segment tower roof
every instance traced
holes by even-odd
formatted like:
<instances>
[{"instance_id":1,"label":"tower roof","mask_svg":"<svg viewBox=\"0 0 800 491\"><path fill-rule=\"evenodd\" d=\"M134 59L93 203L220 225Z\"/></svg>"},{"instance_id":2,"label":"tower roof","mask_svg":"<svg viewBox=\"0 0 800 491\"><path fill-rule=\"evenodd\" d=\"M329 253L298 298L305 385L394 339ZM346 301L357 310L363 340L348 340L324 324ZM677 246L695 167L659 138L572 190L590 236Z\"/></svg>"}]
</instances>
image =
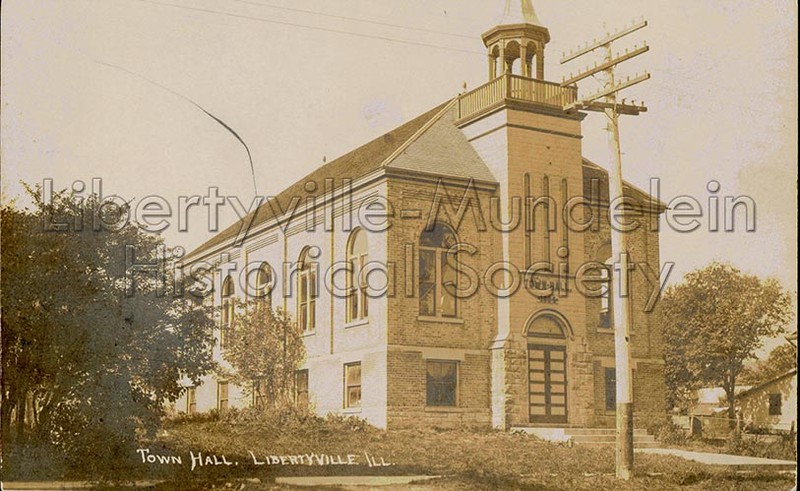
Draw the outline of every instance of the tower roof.
<instances>
[{"instance_id":1,"label":"tower roof","mask_svg":"<svg viewBox=\"0 0 800 491\"><path fill-rule=\"evenodd\" d=\"M498 24L498 25L531 24L539 26L543 26L537 16L533 6L531 0L504 0L504 4Z\"/></svg>"},{"instance_id":2,"label":"tower roof","mask_svg":"<svg viewBox=\"0 0 800 491\"><path fill-rule=\"evenodd\" d=\"M502 39L513 40L525 39L539 42L542 46L550 41L549 31L541 22L536 14L531 0L503 0L500 14L495 26L481 36L487 48Z\"/></svg>"}]
</instances>

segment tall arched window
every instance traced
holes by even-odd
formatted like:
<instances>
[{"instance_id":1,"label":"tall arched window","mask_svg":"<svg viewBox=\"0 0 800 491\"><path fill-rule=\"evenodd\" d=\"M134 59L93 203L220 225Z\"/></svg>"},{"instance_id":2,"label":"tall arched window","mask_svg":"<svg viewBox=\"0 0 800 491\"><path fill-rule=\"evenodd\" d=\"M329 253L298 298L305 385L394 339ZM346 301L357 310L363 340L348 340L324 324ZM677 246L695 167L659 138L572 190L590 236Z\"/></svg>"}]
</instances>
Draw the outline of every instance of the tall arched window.
<instances>
[{"instance_id":1,"label":"tall arched window","mask_svg":"<svg viewBox=\"0 0 800 491\"><path fill-rule=\"evenodd\" d=\"M368 301L366 283L365 278L362 278L362 272L367 263L368 251L368 247L366 233L361 229L357 229L351 234L347 247L347 260L348 264L347 277L347 292L346 321L351 322L367 318L368 312Z\"/></svg>"},{"instance_id":2,"label":"tall arched window","mask_svg":"<svg viewBox=\"0 0 800 491\"><path fill-rule=\"evenodd\" d=\"M459 316L457 299L454 290L457 286L458 275L456 269L447 262L447 251L458 242L457 236L451 227L438 221L432 229L425 228L420 237L419 250L419 313L423 316L455 318Z\"/></svg>"},{"instance_id":3,"label":"tall arched window","mask_svg":"<svg viewBox=\"0 0 800 491\"><path fill-rule=\"evenodd\" d=\"M220 341L220 347L224 349L226 342L226 337L233 324L234 318L234 298L235 288L233 279L229 274L223 282L221 290L221 318Z\"/></svg>"},{"instance_id":4,"label":"tall arched window","mask_svg":"<svg viewBox=\"0 0 800 491\"><path fill-rule=\"evenodd\" d=\"M271 267L268 264L264 263L258 269L256 277L256 283L255 298L264 300L264 305L268 308L272 308L272 300L273 278Z\"/></svg>"},{"instance_id":5,"label":"tall arched window","mask_svg":"<svg viewBox=\"0 0 800 491\"><path fill-rule=\"evenodd\" d=\"M610 258L605 262L605 266L601 271L600 279L602 283L600 301L600 314L599 325L603 328L611 328L612 326L613 313L612 298L612 288L611 273L612 269L611 260Z\"/></svg>"},{"instance_id":6,"label":"tall arched window","mask_svg":"<svg viewBox=\"0 0 800 491\"><path fill-rule=\"evenodd\" d=\"M314 330L315 326L315 317L316 281L316 271L308 256L308 247L301 253L298 264L297 287L298 294L297 317L299 327L306 332Z\"/></svg>"},{"instance_id":7,"label":"tall arched window","mask_svg":"<svg viewBox=\"0 0 800 491\"><path fill-rule=\"evenodd\" d=\"M611 247L609 243L600 248L597 255L599 262L603 263L605 267L600 272L601 289L600 300L600 310L598 322L600 328L613 328L613 284L612 280L613 262L611 255Z\"/></svg>"}]
</instances>

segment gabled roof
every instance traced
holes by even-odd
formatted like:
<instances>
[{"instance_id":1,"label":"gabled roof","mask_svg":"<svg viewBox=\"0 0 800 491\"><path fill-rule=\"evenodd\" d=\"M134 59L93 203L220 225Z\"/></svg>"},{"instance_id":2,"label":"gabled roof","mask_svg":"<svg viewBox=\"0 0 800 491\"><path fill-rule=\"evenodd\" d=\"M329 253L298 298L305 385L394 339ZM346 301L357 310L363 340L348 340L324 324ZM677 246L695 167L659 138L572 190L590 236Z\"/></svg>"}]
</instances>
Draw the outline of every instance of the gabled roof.
<instances>
[{"instance_id":1,"label":"gabled roof","mask_svg":"<svg viewBox=\"0 0 800 491\"><path fill-rule=\"evenodd\" d=\"M759 390L774 383L778 382L790 377L797 375L797 368L794 368L778 376L764 382L755 386L749 388L738 394L738 397L742 397Z\"/></svg>"},{"instance_id":2,"label":"gabled roof","mask_svg":"<svg viewBox=\"0 0 800 491\"><path fill-rule=\"evenodd\" d=\"M461 131L455 126L458 116L456 106L453 104L448 106L416 135L386 163L384 167L465 179L495 183L496 178Z\"/></svg>"},{"instance_id":3,"label":"gabled roof","mask_svg":"<svg viewBox=\"0 0 800 491\"><path fill-rule=\"evenodd\" d=\"M320 167L284 190L275 197L277 207L266 203L243 219L238 221L213 237L190 253L187 258L192 258L236 237L243 223L249 221L254 213L252 229L275 218L274 210L288 210L291 199L298 196L304 204L307 197L313 197L324 192L326 179L333 179L333 187L340 187L345 179L355 179L387 166L459 177L469 177L494 181L494 177L463 135L452 123L455 117L452 99L432 109L391 131ZM306 184L313 181L318 191L311 193L306 191ZM464 164L460 170L452 165L454 157ZM451 153L433 151L437 148L445 148Z\"/></svg>"},{"instance_id":4,"label":"gabled roof","mask_svg":"<svg viewBox=\"0 0 800 491\"><path fill-rule=\"evenodd\" d=\"M583 162L584 170L583 174L584 180L584 196L588 197L592 197L592 179L597 179L600 183L599 190L599 196L595 196L603 203L608 203L609 199L608 172L604 168L584 157ZM646 209L651 209L660 213L667 209L667 205L629 182L623 181L623 195L632 197L639 203L643 205L647 204Z\"/></svg>"},{"instance_id":5,"label":"gabled roof","mask_svg":"<svg viewBox=\"0 0 800 491\"><path fill-rule=\"evenodd\" d=\"M432 109L378 138L320 167L284 190L252 213L217 234L186 256L187 262L196 259L214 248L230 242L241 232L243 223L251 222L249 230L253 231L276 218L274 211L289 210L292 199L298 198L303 205L308 197L317 197L326 191L326 180L332 180L333 188L340 188L346 179L354 180L374 172L391 169L458 179L473 179L478 182L497 183L496 178L455 123L457 119L456 100L450 100ZM608 180L606 170L584 158L584 195L589 197L591 190L585 184L595 177L604 183ZM646 193L625 182L626 195L631 192L641 203L650 203L651 199ZM608 199L607 184L601 184L601 199ZM316 183L316 191L308 192L305 186L310 182ZM656 203L655 208L663 211L664 203Z\"/></svg>"}]
</instances>

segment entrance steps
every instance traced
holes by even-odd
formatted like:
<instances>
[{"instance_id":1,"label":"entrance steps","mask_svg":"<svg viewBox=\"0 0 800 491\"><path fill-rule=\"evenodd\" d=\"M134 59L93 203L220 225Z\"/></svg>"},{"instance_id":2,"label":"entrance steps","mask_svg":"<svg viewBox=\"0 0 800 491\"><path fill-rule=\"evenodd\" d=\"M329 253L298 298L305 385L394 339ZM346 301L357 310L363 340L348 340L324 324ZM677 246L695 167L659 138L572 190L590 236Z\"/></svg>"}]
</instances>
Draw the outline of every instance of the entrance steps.
<instances>
[{"instance_id":1,"label":"entrance steps","mask_svg":"<svg viewBox=\"0 0 800 491\"><path fill-rule=\"evenodd\" d=\"M526 433L547 441L577 444L584 446L613 446L616 442L616 428L568 428L546 427L513 427L510 431ZM645 429L634 429L634 448L657 448L659 445L654 436L650 435Z\"/></svg>"}]
</instances>

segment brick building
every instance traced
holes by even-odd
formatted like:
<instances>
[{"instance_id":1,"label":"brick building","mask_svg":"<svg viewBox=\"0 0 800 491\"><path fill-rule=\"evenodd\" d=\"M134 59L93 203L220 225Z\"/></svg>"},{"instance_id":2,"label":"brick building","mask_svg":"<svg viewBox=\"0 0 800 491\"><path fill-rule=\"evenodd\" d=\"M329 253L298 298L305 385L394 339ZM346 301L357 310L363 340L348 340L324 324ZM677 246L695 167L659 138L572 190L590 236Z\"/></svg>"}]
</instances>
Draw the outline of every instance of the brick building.
<instances>
[{"instance_id":1,"label":"brick building","mask_svg":"<svg viewBox=\"0 0 800 491\"><path fill-rule=\"evenodd\" d=\"M381 427L472 425L505 428L516 426L612 426L614 422L614 339L608 290L612 277L607 173L582 157L581 113L562 109L577 98L577 89L544 81L544 55L550 36L537 17L529 0L506 1L502 22L483 35L489 59L489 82L441 105L320 168L257 210L246 235L240 235L241 222L218 234L187 257L187 265L204 262L214 265L214 301L224 328L235 314L226 309L231 297L249 295L240 272L259 266L272 281L272 306L289 311L303 330L308 356L296 379L298 397L308 397L319 413L355 414ZM627 233L631 259L637 265L631 276L635 412L639 415L664 413L664 367L658 309L648 307L654 286L644 273L659 274L659 239L655 224L664 207L630 185L626 187L625 219L639 224ZM251 404L249 390L210 378L177 403L180 410L199 411ZM334 267L350 263L358 274ZM214 355L224 361L224 349L217 347Z\"/></svg>"}]
</instances>

